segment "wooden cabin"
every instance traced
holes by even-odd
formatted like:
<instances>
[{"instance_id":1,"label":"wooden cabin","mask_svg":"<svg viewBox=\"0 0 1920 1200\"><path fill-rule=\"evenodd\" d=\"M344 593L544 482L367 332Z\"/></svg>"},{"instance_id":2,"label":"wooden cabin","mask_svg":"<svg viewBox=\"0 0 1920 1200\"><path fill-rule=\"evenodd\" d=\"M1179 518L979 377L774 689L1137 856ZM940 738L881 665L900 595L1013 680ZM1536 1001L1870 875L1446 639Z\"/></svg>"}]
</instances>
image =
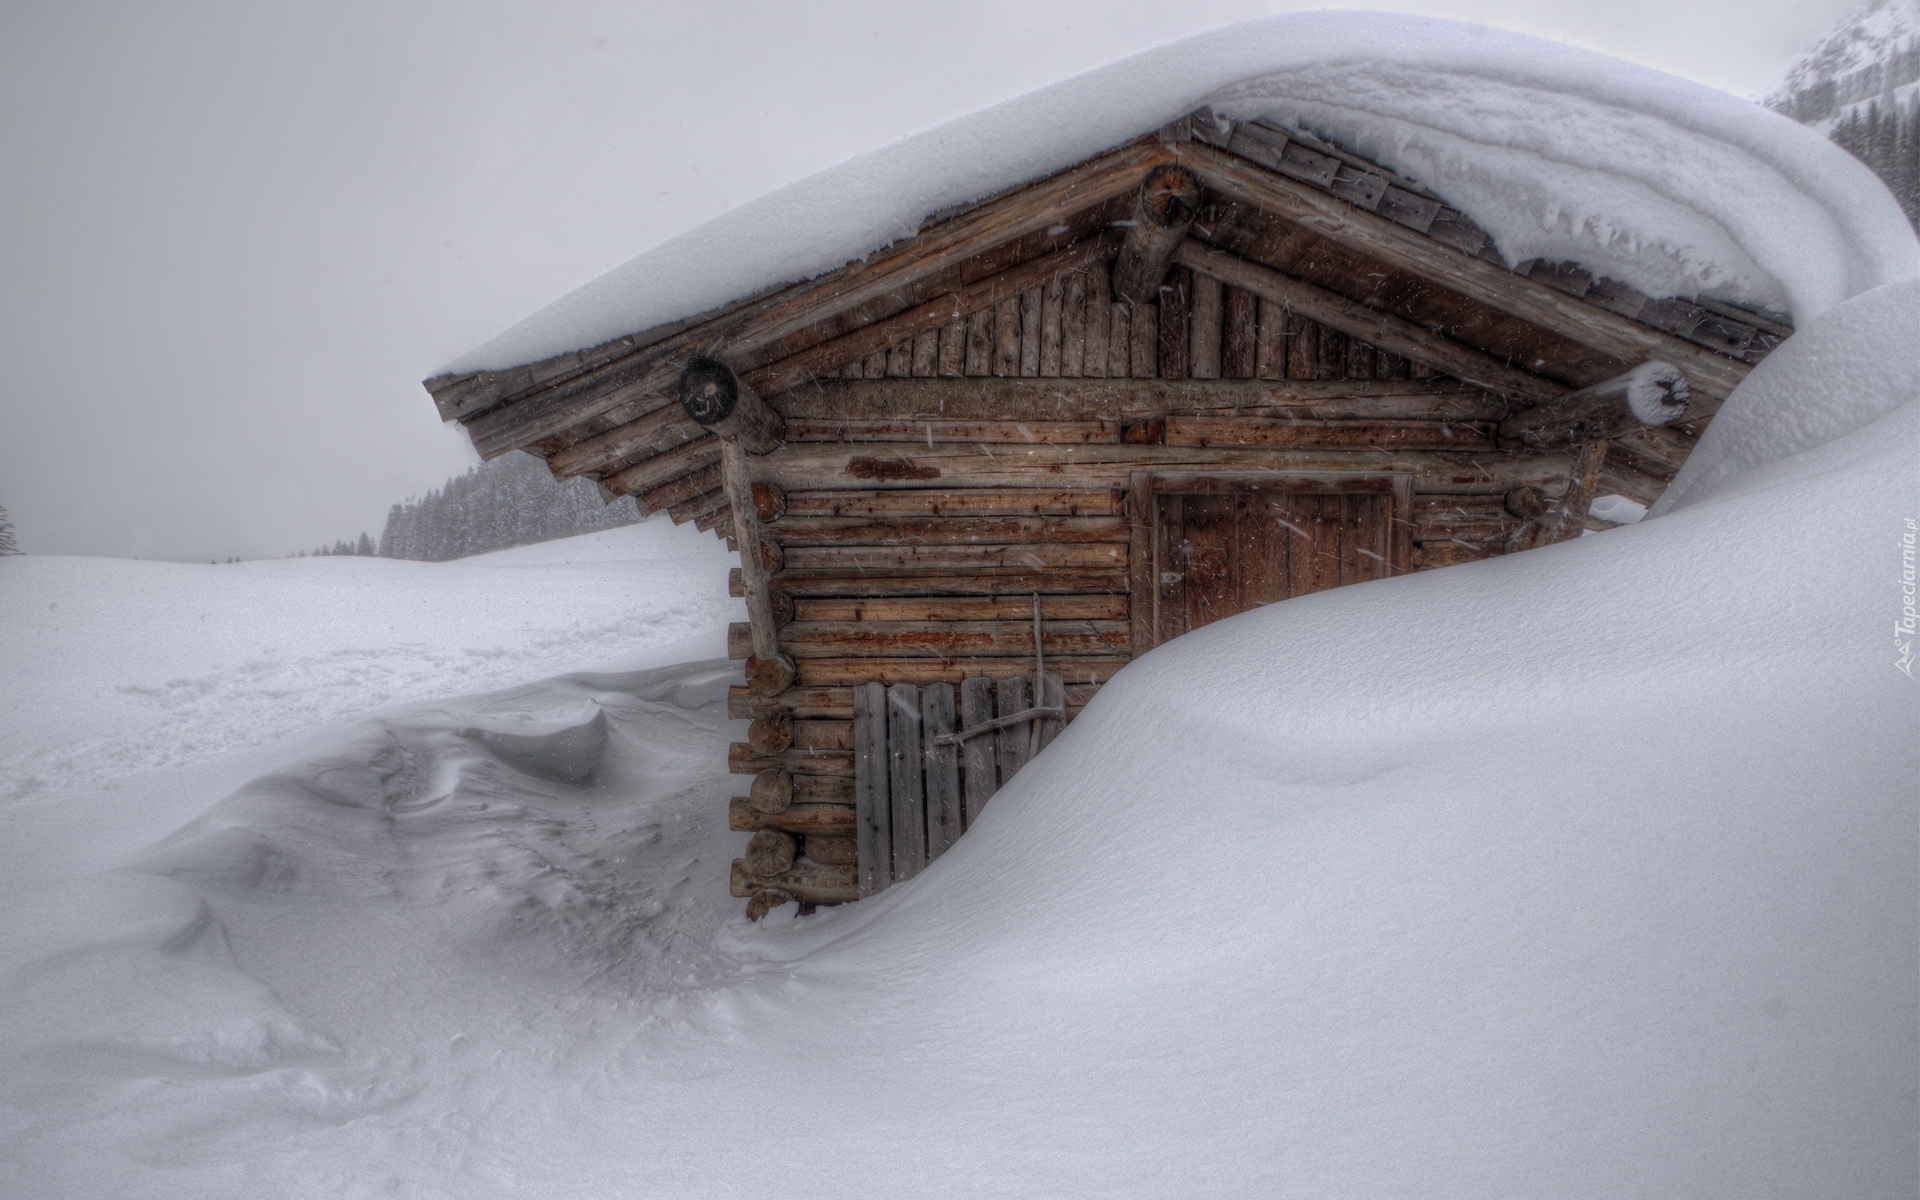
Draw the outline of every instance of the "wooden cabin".
<instances>
[{"instance_id":1,"label":"wooden cabin","mask_svg":"<svg viewBox=\"0 0 1920 1200\"><path fill-rule=\"evenodd\" d=\"M744 785L725 818L754 837L731 882L756 915L781 902L845 902L912 875L959 837L986 799L1131 659L1190 629L1255 606L1342 585L1499 555L1580 534L1596 493L1653 502L1730 389L1789 331L1783 318L1703 300L1654 299L1568 263L1504 264L1481 228L1415 182L1306 134L1200 112L1047 177L925 221L919 232L823 276L743 298L716 310L510 370L439 376L426 383L444 419L460 421L487 459L516 449L727 539L742 555L731 585L751 614L729 643L746 672L729 705L751 732L728 756Z\"/></svg>"}]
</instances>

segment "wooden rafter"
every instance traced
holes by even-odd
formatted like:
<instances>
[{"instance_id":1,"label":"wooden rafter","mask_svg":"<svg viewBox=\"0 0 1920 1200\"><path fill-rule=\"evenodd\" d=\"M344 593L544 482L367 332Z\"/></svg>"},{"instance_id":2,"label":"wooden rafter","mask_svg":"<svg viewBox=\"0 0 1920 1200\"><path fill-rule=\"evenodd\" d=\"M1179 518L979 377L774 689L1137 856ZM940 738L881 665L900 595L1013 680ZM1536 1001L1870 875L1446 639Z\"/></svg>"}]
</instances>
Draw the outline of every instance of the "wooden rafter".
<instances>
[{"instance_id":1,"label":"wooden rafter","mask_svg":"<svg viewBox=\"0 0 1920 1200\"><path fill-rule=\"evenodd\" d=\"M890 293L910 292L915 282L958 261L1055 224L1067 216L1135 188L1143 171L1167 161L1169 150L1157 143L1134 143L965 212L934 229L808 283L793 285L731 312L703 322L559 384L509 398L466 421L477 450L490 458L561 432L584 420L642 396L667 397L687 354L718 344L726 345L730 355L746 358L757 348Z\"/></svg>"},{"instance_id":2,"label":"wooden rafter","mask_svg":"<svg viewBox=\"0 0 1920 1200\"><path fill-rule=\"evenodd\" d=\"M1748 365L1583 301L1482 258L1467 255L1433 238L1203 143L1191 142L1173 146L1174 155L1213 189L1236 201L1272 211L1309 226L1316 232L1397 266L1438 280L1477 301L1627 362L1656 358L1679 365L1703 397L1722 400L1747 373Z\"/></svg>"}]
</instances>

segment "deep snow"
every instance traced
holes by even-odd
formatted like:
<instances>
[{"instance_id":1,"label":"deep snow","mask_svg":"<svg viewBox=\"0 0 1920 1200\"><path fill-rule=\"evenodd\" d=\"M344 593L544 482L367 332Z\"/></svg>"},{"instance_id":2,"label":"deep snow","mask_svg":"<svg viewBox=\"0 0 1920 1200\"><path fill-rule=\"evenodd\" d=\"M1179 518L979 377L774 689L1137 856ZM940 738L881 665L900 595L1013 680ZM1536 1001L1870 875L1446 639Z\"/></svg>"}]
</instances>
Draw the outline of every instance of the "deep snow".
<instances>
[{"instance_id":1,"label":"deep snow","mask_svg":"<svg viewBox=\"0 0 1920 1200\"><path fill-rule=\"evenodd\" d=\"M1912 1196L1920 1153L1915 688L1889 652L1920 429L1913 339L1876 349L1902 366L1852 381L1899 395L1828 394L1866 416L1758 437L1848 330L1920 321L1920 286L1861 296L1785 344L1716 418L1728 447L1767 443L1767 454L1703 462L1703 484L1649 521L1529 554L1310 596L1209 626L1129 666L928 873L868 904L748 927L723 890L741 836L723 830L726 663L571 675L467 699L403 706L281 749L281 763L105 872L11 863L0 959L0 1153L14 1194L44 1196L676 1196L833 1195ZM597 537L649 539L647 565L609 554L553 592L631 587L677 562L720 583L710 550L650 523ZM124 837L99 792L21 802L60 815L70 840ZM0 600L31 654L44 611L15 582L70 563L0 562ZM404 609L410 566L369 562L362 609ZM552 548L430 568L461 592ZM494 608L491 646L517 644L541 609ZM236 634L271 608L229 597ZM150 564L93 565L137 590ZM153 608L152 636L178 632L171 610Z\"/></svg>"},{"instance_id":2,"label":"deep snow","mask_svg":"<svg viewBox=\"0 0 1920 1200\"><path fill-rule=\"evenodd\" d=\"M925 875L858 906L749 926L723 892L738 836L724 830L727 664L712 660L731 612L717 543L658 523L446 565L331 559L206 568L39 558L0 560L0 768L9 833L0 855L0 1190L21 1196L270 1197L929 1196L1910 1197L1920 1191L1920 692L1894 661L1920 454L1920 248L1891 241L1854 175L1792 181L1829 161L1759 120L1640 72L1591 74L1589 57L1479 33L1420 25L1436 39L1350 73L1481 76L1614 95L1635 128L1665 99L1692 134L1744 147L1779 173L1735 176L1777 191L1711 212L1797 300L1802 327L1729 398L1668 497L1643 521L1536 552L1303 597L1208 626L1129 665ZM1174 46L1159 63L1238 71L1384 26L1319 16ZM1117 69L950 128L942 137L1105 95ZM1648 271L1691 226L1665 194L1638 246ZM1784 246L1760 214L1772 202L1826 221ZM1094 141L1143 113L1078 113ZM1489 129L1510 128L1516 88L1494 87ZM1279 48L1281 29L1326 35Z\"/></svg>"}]
</instances>

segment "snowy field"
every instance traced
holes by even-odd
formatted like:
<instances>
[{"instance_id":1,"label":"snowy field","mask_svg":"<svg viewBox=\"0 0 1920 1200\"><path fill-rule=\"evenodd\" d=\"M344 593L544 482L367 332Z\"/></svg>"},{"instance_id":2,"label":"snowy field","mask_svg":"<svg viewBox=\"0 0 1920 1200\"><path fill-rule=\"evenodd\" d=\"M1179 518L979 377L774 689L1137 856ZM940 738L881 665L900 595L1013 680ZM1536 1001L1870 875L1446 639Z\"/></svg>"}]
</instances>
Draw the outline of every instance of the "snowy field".
<instances>
[{"instance_id":1,"label":"snowy field","mask_svg":"<svg viewBox=\"0 0 1920 1200\"><path fill-rule=\"evenodd\" d=\"M10 823L0 964L0 1192L26 1197L1033 1196L1912 1196L1916 1186L1916 686L1893 665L1902 519L1912 511L1920 362L1849 350L1920 324L1920 289L1906 284L1854 300L1777 352L1720 416L1672 504L1638 525L1521 556L1316 595L1209 626L1131 666L926 875L862 906L747 925L726 895L725 754L724 555L713 540L657 523L444 565L330 559L209 567L30 558L0 562Z\"/></svg>"},{"instance_id":2,"label":"snowy field","mask_svg":"<svg viewBox=\"0 0 1920 1200\"><path fill-rule=\"evenodd\" d=\"M1812 133L1685 83L1484 30L1441 29L1369 68L1382 25L1319 14L1196 39L870 156L854 173L883 194L941 138L1034 128L1025 170L1108 134L1086 111L1145 63L1169 68L1155 105L1266 69L1246 102L1310 107L1291 85L1378 94L1334 124L1414 156L1471 193L1469 134L1499 150L1484 186L1581 202L1492 215L1550 247L1604 243L1602 260L1793 299L1799 329L1732 396L1644 522L1520 555L1315 594L1212 624L1129 665L926 873L862 904L748 925L724 891L740 836L725 831L726 554L713 539L656 523L441 565L336 558L209 567L44 558L0 559L0 897L0 1197L1224 1197L1908 1197L1920 1190L1920 686L1897 664L1920 504L1920 251L1885 190ZM736 216L556 306L560 316L639 324L622 283L748 221L771 239L813 182ZM899 232L889 213L866 208L770 268L799 271ZM973 189L973 155L949 153L925 189ZM1700 170L1700 148L1741 147L1741 171ZM1597 136L1578 161L1556 157L1579 119ZM534 321L485 352L560 332Z\"/></svg>"}]
</instances>

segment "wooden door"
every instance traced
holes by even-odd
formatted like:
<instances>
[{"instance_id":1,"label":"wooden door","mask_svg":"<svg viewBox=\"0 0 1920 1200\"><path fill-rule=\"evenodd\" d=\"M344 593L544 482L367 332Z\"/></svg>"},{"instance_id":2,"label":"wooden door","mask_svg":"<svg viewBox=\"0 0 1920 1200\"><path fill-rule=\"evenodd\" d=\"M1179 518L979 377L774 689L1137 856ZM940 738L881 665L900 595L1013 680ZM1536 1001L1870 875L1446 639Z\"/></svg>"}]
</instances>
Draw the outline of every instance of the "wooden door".
<instances>
[{"instance_id":1,"label":"wooden door","mask_svg":"<svg viewBox=\"0 0 1920 1200\"><path fill-rule=\"evenodd\" d=\"M1137 551L1145 551L1147 571L1135 571L1135 653L1230 615L1280 600L1386 576L1404 568L1408 557L1401 500L1408 490L1393 477L1348 481L1288 480L1266 477L1252 480L1228 478L1150 479L1135 506Z\"/></svg>"}]
</instances>

